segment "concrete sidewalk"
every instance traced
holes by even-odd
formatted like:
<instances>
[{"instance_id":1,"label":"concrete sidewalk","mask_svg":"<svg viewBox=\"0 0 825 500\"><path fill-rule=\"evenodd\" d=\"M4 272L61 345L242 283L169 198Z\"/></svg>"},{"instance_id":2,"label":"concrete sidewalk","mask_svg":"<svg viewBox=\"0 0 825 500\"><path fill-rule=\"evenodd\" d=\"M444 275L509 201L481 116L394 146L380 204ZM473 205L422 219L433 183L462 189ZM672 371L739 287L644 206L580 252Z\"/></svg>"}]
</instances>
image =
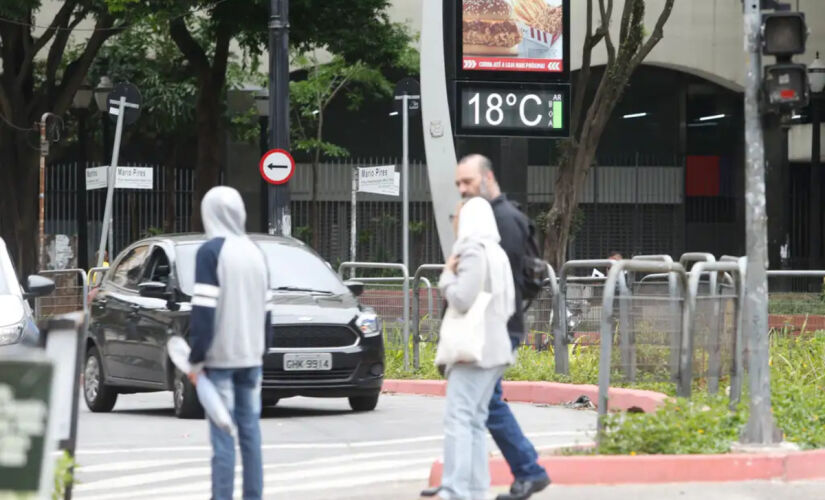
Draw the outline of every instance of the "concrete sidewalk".
<instances>
[{"instance_id":1,"label":"concrete sidewalk","mask_svg":"<svg viewBox=\"0 0 825 500\"><path fill-rule=\"evenodd\" d=\"M552 499L577 500L663 500L667 499L692 500L809 500L825 498L825 481L800 481L792 482L770 481L750 481L748 482L716 483L682 483L647 485L595 486L551 486L539 494L533 496L530 500L548 500Z\"/></svg>"}]
</instances>

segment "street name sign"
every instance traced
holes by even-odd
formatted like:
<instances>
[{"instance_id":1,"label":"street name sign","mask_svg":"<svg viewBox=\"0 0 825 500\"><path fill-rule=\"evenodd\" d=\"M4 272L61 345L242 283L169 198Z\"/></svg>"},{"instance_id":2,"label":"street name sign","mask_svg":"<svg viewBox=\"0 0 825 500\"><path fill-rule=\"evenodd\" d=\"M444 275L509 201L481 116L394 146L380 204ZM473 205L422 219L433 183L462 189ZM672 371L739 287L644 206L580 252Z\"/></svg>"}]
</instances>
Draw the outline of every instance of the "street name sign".
<instances>
[{"instance_id":1,"label":"street name sign","mask_svg":"<svg viewBox=\"0 0 825 500\"><path fill-rule=\"evenodd\" d=\"M400 175L396 170L393 164L388 166L366 167L359 168L359 174L358 191L368 193L392 196L398 196L400 193Z\"/></svg>"}]
</instances>

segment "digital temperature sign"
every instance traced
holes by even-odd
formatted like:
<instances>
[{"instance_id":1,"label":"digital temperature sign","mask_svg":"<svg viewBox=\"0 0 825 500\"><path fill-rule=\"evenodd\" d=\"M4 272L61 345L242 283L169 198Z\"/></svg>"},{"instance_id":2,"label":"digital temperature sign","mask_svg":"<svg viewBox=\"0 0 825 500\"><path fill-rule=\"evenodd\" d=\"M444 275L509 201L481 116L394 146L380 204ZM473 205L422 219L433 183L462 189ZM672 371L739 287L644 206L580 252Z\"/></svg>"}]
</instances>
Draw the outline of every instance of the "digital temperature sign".
<instances>
[{"instance_id":1,"label":"digital temperature sign","mask_svg":"<svg viewBox=\"0 0 825 500\"><path fill-rule=\"evenodd\" d=\"M470 82L458 81L456 85L456 102L457 110L456 135L474 136L569 137L570 87L566 84L554 84Z\"/></svg>"}]
</instances>

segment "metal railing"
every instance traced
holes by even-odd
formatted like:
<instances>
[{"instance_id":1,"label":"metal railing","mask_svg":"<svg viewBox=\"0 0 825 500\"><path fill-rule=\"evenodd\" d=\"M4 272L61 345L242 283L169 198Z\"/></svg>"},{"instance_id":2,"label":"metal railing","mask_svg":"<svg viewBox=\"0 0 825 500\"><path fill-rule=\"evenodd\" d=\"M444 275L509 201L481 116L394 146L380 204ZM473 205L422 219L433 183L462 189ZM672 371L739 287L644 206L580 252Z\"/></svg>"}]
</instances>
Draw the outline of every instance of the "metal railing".
<instances>
[{"instance_id":1,"label":"metal railing","mask_svg":"<svg viewBox=\"0 0 825 500\"><path fill-rule=\"evenodd\" d=\"M377 269L396 270L401 272L403 280L402 285L402 321L404 364L404 370L410 370L410 355L409 351L410 337L410 298L409 287L410 283L408 270L405 265L396 263L347 262L342 262L339 267L338 274L343 279L345 269Z\"/></svg>"},{"instance_id":2,"label":"metal railing","mask_svg":"<svg viewBox=\"0 0 825 500\"><path fill-rule=\"evenodd\" d=\"M731 384L730 397L732 406L740 401L743 375L743 346L742 313L744 296L743 281L744 269L742 261L715 262L707 261L694 264L689 275L687 299L685 306L685 335L683 335L680 363L679 395L686 397L690 396L693 377L696 341L703 337L699 334L706 333L706 344L702 346L707 353L708 364L707 371L708 394L717 394L722 373L723 350L727 346L729 357L732 361L730 368ZM703 272L710 272L712 276L719 272L731 273L737 277L736 286L726 292L724 285L709 288L707 295L700 294L699 285ZM696 304L702 301L709 301L713 307L704 324L700 322ZM700 326L705 326L704 332L700 332ZM733 306L733 311L729 311L729 306Z\"/></svg>"},{"instance_id":3,"label":"metal railing","mask_svg":"<svg viewBox=\"0 0 825 500\"><path fill-rule=\"evenodd\" d=\"M420 327L421 323L420 318L420 301L419 297L420 289L420 282L427 279L421 275L425 272L440 272L446 267L442 264L425 264L418 267L413 277L412 290L413 295L412 310L413 331L414 335L413 340L413 365L415 369L420 369L420 344L422 340ZM430 286L430 292L428 298L428 316L432 325L438 322L434 317L432 290Z\"/></svg>"},{"instance_id":4,"label":"metal railing","mask_svg":"<svg viewBox=\"0 0 825 500\"><path fill-rule=\"evenodd\" d=\"M612 351L614 330L613 313L616 302L615 297L616 291L625 271L632 272L652 272L674 274L677 279L668 281L675 283L677 291L669 285L671 292L670 298L675 298L679 289L684 290L687 280L684 268L679 264L667 259L656 260L650 259L636 259L632 260L614 261L608 274L604 289L600 329L599 393L598 410L598 431L600 436L604 429L604 422L608 409L608 391L610 384ZM618 301L620 305L630 299L629 295L623 297L620 293ZM630 335L629 331L623 331L621 335ZM635 339L629 339L628 343L634 344ZM677 357L679 344L676 344ZM684 317L680 316L684 322Z\"/></svg>"},{"instance_id":5,"label":"metal railing","mask_svg":"<svg viewBox=\"0 0 825 500\"><path fill-rule=\"evenodd\" d=\"M592 301L597 301L599 297L593 295L599 288L603 288L606 278L602 277L574 277L569 275L574 269L603 268L613 269L619 261L607 259L598 259L596 260L574 260L566 262L562 267L556 292L558 317L553 342L554 349L555 371L560 374L569 374L569 355L567 346L572 339L568 328L567 315L568 307L569 283L576 283L575 304L576 314L583 316L592 310ZM619 286L622 292L627 294L626 282L623 279L613 286ZM595 321L588 322L584 321L579 324L585 326L591 326Z\"/></svg>"},{"instance_id":6,"label":"metal railing","mask_svg":"<svg viewBox=\"0 0 825 500\"><path fill-rule=\"evenodd\" d=\"M38 321L61 314L82 311L85 317L88 312L87 298L88 294L88 284L86 271L82 269L66 269L64 270L41 270L37 274L52 279L55 283L55 289L53 293L47 296L36 298L35 303L35 316Z\"/></svg>"}]
</instances>

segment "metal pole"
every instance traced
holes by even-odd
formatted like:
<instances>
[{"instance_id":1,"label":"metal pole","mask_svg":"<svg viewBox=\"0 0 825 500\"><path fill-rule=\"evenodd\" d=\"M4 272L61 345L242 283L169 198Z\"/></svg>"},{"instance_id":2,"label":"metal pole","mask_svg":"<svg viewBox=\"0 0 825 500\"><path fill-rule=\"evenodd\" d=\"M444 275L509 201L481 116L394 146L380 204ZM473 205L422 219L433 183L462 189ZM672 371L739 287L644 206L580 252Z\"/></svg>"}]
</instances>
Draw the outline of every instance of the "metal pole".
<instances>
[{"instance_id":1,"label":"metal pole","mask_svg":"<svg viewBox=\"0 0 825 500\"><path fill-rule=\"evenodd\" d=\"M49 148L46 132L46 121L50 113L44 113L39 123L40 133L40 156L39 179L39 215L38 246L38 270L45 270L46 266L45 243L45 163Z\"/></svg>"},{"instance_id":2,"label":"metal pole","mask_svg":"<svg viewBox=\"0 0 825 500\"><path fill-rule=\"evenodd\" d=\"M821 93L812 92L811 97L812 140L811 159L810 186L811 198L809 203L810 225L809 235L810 239L809 260L809 269L820 269L822 260L822 219L821 215L822 183L822 174L820 165L821 147L820 131L821 127L821 118L818 103Z\"/></svg>"},{"instance_id":3,"label":"metal pole","mask_svg":"<svg viewBox=\"0 0 825 500\"><path fill-rule=\"evenodd\" d=\"M746 169L746 238L748 262L746 279L745 330L749 340L750 359L750 410L749 419L743 438L744 442L756 444L771 444L778 440L777 431L771 411L768 321L768 296L766 271L768 257L764 138L760 119L759 98L762 68L760 44L761 16L759 1L745 1L744 19L746 55L745 117Z\"/></svg>"},{"instance_id":4,"label":"metal pole","mask_svg":"<svg viewBox=\"0 0 825 500\"><path fill-rule=\"evenodd\" d=\"M123 122L125 111L126 96L121 96L118 106L119 110L117 119L114 143L112 154L112 159L108 174L107 194L97 260L96 267L103 267L104 255L106 247L107 235L109 236L109 240L110 250L113 251L110 232L111 228L112 210L116 172L123 126Z\"/></svg>"},{"instance_id":5,"label":"metal pole","mask_svg":"<svg viewBox=\"0 0 825 500\"><path fill-rule=\"evenodd\" d=\"M89 268L88 247L88 230L86 200L85 176L87 147L86 136L86 119L87 109L81 109L78 114L78 125L79 147L81 155L81 159L76 168L75 175L75 182L77 209L78 240L77 245L77 267L84 269Z\"/></svg>"},{"instance_id":6,"label":"metal pole","mask_svg":"<svg viewBox=\"0 0 825 500\"><path fill-rule=\"evenodd\" d=\"M350 215L351 219L350 236L350 260L354 262L358 260L356 259L357 247L357 201L358 179L358 167L353 165L352 172L352 182L351 205L351 211ZM350 273L350 278L355 279L355 268L351 268Z\"/></svg>"},{"instance_id":7,"label":"metal pole","mask_svg":"<svg viewBox=\"0 0 825 500\"><path fill-rule=\"evenodd\" d=\"M409 188L409 141L408 104L409 96L405 93L402 97L403 112L402 110L402 133L403 137L402 141L402 152L403 156L402 161L403 217L402 240L403 250L402 252L404 265L409 269Z\"/></svg>"},{"instance_id":8,"label":"metal pole","mask_svg":"<svg viewBox=\"0 0 825 500\"><path fill-rule=\"evenodd\" d=\"M270 60L269 83L270 94L269 105L270 135L270 147L289 150L289 57L288 44L289 22L289 0L270 0L269 39ZM291 236L290 194L288 184L270 185L268 201L269 211L268 233Z\"/></svg>"}]
</instances>

